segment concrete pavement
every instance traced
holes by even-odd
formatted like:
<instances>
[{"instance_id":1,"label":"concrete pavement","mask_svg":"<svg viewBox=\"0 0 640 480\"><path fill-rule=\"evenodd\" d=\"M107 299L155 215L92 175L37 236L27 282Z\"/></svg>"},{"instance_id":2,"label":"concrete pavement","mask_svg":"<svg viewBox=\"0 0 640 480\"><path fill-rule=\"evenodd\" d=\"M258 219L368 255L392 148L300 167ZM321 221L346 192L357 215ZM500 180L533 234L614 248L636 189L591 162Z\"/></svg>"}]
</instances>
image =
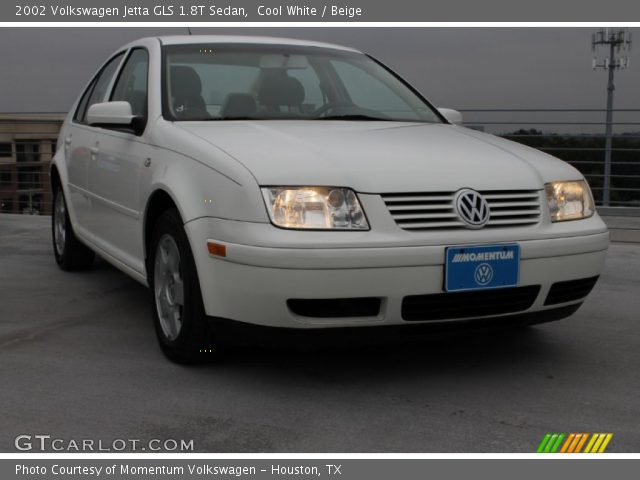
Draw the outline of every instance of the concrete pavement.
<instances>
[{"instance_id":1,"label":"concrete pavement","mask_svg":"<svg viewBox=\"0 0 640 480\"><path fill-rule=\"evenodd\" d=\"M165 360L155 342L146 289L102 261L86 273L68 273L57 270L51 249L48 218L2 215L0 223L0 452L14 452L14 437L20 434L46 434L65 439L193 439L196 452L533 452L546 432L614 432L608 452L640 452L640 244L612 244L604 275L583 307L570 319L514 332L437 336L415 345L337 347L310 352L253 348L235 350L225 363L191 367L180 367Z\"/></svg>"}]
</instances>

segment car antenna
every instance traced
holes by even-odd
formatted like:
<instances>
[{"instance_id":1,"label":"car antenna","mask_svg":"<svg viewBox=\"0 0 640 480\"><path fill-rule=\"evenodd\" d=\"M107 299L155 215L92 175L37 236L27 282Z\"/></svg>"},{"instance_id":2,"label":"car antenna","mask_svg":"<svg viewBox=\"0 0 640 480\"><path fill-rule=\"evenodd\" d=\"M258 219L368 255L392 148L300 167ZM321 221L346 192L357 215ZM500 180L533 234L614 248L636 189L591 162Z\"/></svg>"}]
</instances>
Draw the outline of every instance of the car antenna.
<instances>
[{"instance_id":1,"label":"car antenna","mask_svg":"<svg viewBox=\"0 0 640 480\"><path fill-rule=\"evenodd\" d=\"M192 33L191 30L189 26L187 26L188 33L191 37Z\"/></svg>"}]
</instances>

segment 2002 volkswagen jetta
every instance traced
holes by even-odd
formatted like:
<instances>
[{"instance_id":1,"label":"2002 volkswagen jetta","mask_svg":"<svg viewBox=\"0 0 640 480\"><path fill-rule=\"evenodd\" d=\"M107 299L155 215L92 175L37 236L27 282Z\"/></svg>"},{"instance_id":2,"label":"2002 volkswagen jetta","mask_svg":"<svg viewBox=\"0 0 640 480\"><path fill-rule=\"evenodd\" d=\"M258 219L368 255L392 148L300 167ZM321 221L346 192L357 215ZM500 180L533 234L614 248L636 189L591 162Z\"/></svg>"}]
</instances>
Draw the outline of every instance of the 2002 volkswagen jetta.
<instances>
[{"instance_id":1,"label":"2002 volkswagen jetta","mask_svg":"<svg viewBox=\"0 0 640 480\"><path fill-rule=\"evenodd\" d=\"M195 361L216 344L215 319L229 319L267 326L303 328L344 327L443 322L500 317L526 323L554 320L573 314L594 285L601 270L608 245L608 231L596 213L590 190L582 175L566 163L524 146L459 126L461 115L453 110L437 110L412 87L375 59L353 49L326 44L270 38L189 36L140 39L118 50L89 82L64 123L51 171L54 205L52 227L55 258L63 270L87 267L96 253L150 288L157 335L165 355L179 362Z\"/></svg>"}]
</instances>

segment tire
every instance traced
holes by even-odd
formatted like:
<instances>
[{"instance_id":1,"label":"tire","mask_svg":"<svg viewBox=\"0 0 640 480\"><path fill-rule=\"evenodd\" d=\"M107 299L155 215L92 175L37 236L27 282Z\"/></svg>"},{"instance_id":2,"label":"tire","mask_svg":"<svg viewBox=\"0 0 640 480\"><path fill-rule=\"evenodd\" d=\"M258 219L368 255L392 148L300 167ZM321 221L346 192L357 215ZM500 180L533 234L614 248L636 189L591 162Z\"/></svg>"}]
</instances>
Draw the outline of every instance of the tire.
<instances>
[{"instance_id":1,"label":"tire","mask_svg":"<svg viewBox=\"0 0 640 480\"><path fill-rule=\"evenodd\" d=\"M203 306L202 295L192 252L178 211L173 207L161 214L153 228L147 262L148 279L155 330L162 351L172 361L182 364L190 364L206 362L220 357L223 347L215 341Z\"/></svg>"},{"instance_id":2,"label":"tire","mask_svg":"<svg viewBox=\"0 0 640 480\"><path fill-rule=\"evenodd\" d=\"M53 199L52 224L52 238L54 254L56 262L61 269L67 271L80 270L88 268L92 265L95 257L95 253L79 241L75 235L69 216L66 202L61 185L54 185Z\"/></svg>"}]
</instances>

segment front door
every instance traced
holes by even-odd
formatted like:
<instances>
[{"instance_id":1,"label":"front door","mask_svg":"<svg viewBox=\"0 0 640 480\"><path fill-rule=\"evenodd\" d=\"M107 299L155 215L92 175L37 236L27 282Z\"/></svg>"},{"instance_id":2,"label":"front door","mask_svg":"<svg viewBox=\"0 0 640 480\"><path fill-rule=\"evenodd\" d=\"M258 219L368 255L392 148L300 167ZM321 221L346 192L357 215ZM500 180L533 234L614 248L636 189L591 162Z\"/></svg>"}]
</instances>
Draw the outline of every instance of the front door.
<instances>
[{"instance_id":1,"label":"front door","mask_svg":"<svg viewBox=\"0 0 640 480\"><path fill-rule=\"evenodd\" d=\"M89 182L88 186L91 196L91 231L95 233L97 242L106 252L142 274L145 272L143 254L142 215L139 196L140 175L145 168L145 161L150 155L150 146L145 143L143 134L139 135L126 129L109 129L103 128L94 147L94 156L89 165ZM147 118L148 53L145 49L137 48L131 51L114 84L109 101L126 101L130 103L134 116Z\"/></svg>"},{"instance_id":2,"label":"front door","mask_svg":"<svg viewBox=\"0 0 640 480\"><path fill-rule=\"evenodd\" d=\"M89 226L90 220L91 200L88 189L89 166L95 154L95 146L99 133L99 129L88 126L86 117L88 108L92 105L103 101L112 82L114 76L123 58L124 53L120 53L108 61L88 86L78 104L72 121L66 130L64 140L64 150L66 159L68 178L67 184L68 188L67 201L75 218L75 224L79 234L85 237L90 236Z\"/></svg>"}]
</instances>

